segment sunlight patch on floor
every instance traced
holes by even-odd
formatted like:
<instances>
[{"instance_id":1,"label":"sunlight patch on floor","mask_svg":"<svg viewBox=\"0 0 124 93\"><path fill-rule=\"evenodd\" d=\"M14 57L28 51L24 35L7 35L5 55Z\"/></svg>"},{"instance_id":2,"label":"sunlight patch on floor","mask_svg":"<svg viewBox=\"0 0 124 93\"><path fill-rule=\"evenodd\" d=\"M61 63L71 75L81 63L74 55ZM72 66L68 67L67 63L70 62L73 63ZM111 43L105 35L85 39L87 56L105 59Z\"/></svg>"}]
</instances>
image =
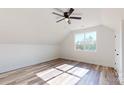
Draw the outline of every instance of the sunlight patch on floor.
<instances>
[{"instance_id":1,"label":"sunlight patch on floor","mask_svg":"<svg viewBox=\"0 0 124 93\"><path fill-rule=\"evenodd\" d=\"M62 73L63 73L63 72L53 68L52 69L44 71L44 72L37 73L36 75L45 81L46 81Z\"/></svg>"},{"instance_id":2,"label":"sunlight patch on floor","mask_svg":"<svg viewBox=\"0 0 124 93\"><path fill-rule=\"evenodd\" d=\"M51 80L47 82L48 84L53 85L73 85L77 83L80 79L80 78L74 76L66 73L62 74Z\"/></svg>"},{"instance_id":3,"label":"sunlight patch on floor","mask_svg":"<svg viewBox=\"0 0 124 93\"><path fill-rule=\"evenodd\" d=\"M36 74L36 75L46 82L46 85L73 85L77 84L79 80L89 72L89 70L84 68L76 67L73 66L75 65L64 64L59 66L58 67L47 70Z\"/></svg>"},{"instance_id":4,"label":"sunlight patch on floor","mask_svg":"<svg viewBox=\"0 0 124 93\"><path fill-rule=\"evenodd\" d=\"M72 69L67 72L77 76L82 77L88 72L89 72L89 70L84 68L76 67Z\"/></svg>"},{"instance_id":5,"label":"sunlight patch on floor","mask_svg":"<svg viewBox=\"0 0 124 93\"><path fill-rule=\"evenodd\" d=\"M75 66L72 65L65 64L61 65L55 68L65 71L66 71L72 68L73 67Z\"/></svg>"}]
</instances>

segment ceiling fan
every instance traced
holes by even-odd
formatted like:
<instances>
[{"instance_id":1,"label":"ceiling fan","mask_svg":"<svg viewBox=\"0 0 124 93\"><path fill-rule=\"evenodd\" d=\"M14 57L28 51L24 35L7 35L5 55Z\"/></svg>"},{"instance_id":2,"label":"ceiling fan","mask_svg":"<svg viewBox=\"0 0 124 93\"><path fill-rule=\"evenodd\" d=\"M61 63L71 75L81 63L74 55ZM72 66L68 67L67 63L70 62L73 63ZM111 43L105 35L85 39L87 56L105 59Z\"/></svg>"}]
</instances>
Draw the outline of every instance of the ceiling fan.
<instances>
[{"instance_id":1,"label":"ceiling fan","mask_svg":"<svg viewBox=\"0 0 124 93\"><path fill-rule=\"evenodd\" d=\"M55 8L57 11L63 13L61 14L54 12L52 12L53 14L59 16L63 18L55 22L57 23L64 20L69 24L71 24L71 20L69 19L74 19L81 20L81 17L79 17L71 16L71 15L74 11L74 9L73 8L69 8L68 11L64 12L64 11L58 8Z\"/></svg>"}]
</instances>

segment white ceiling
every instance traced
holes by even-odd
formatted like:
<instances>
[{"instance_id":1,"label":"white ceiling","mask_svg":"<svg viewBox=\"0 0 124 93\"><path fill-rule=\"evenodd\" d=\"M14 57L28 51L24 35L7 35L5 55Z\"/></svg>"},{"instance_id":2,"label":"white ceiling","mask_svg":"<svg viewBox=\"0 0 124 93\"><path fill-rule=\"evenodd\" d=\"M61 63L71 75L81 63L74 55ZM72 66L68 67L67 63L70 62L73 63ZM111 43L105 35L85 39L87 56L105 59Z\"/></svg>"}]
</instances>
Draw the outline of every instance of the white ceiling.
<instances>
[{"instance_id":1,"label":"white ceiling","mask_svg":"<svg viewBox=\"0 0 124 93\"><path fill-rule=\"evenodd\" d=\"M52 9L0 9L0 43L27 43L32 44L36 43L54 44L60 42L66 34L70 31L64 28L67 28L65 24L64 23L58 24L56 24L54 15L52 15Z\"/></svg>"},{"instance_id":2,"label":"white ceiling","mask_svg":"<svg viewBox=\"0 0 124 93\"><path fill-rule=\"evenodd\" d=\"M0 43L14 43L39 44L57 44L64 39L64 38L71 30L87 28L88 27L94 26L105 23L106 25L107 21L102 21L109 18L104 17L104 13L106 13L106 10L104 9L95 9L81 8L75 9L74 13L72 14L75 15L82 16L82 20L81 21L73 20L71 25L68 25L65 21L59 22L61 23L56 23L56 20L61 19L55 15L52 14L53 11L55 11L55 9L43 8L39 9L33 8L35 9L0 9ZM65 11L68 9L62 9ZM107 12L108 13L111 11Z\"/></svg>"}]
</instances>

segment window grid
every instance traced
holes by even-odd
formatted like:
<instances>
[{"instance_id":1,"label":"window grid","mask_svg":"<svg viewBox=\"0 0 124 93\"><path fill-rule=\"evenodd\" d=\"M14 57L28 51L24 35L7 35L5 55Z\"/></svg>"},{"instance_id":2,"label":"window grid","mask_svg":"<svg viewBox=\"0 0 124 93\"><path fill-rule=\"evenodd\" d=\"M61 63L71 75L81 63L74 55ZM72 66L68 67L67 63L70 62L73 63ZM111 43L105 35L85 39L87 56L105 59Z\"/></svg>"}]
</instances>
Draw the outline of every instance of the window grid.
<instances>
[{"instance_id":1,"label":"window grid","mask_svg":"<svg viewBox=\"0 0 124 93\"><path fill-rule=\"evenodd\" d=\"M79 35L79 33L75 35L75 49L77 50L90 51L96 51L96 31L91 31L93 32L88 32L80 33ZM82 43L82 44L81 45L81 43Z\"/></svg>"}]
</instances>

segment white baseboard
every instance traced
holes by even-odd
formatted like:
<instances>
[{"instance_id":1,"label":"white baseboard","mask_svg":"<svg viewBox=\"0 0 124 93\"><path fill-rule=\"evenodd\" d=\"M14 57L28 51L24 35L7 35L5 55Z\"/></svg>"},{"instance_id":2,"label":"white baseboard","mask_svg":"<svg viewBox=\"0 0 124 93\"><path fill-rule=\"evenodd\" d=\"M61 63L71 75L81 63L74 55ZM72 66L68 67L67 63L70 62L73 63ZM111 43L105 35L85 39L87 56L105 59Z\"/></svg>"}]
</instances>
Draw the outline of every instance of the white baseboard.
<instances>
[{"instance_id":1,"label":"white baseboard","mask_svg":"<svg viewBox=\"0 0 124 93\"><path fill-rule=\"evenodd\" d=\"M81 60L80 59L70 58L60 57L60 58L68 60L76 61L81 62L93 64L100 65L107 67L111 67L114 68L114 66L111 66L103 64L97 63L94 61Z\"/></svg>"},{"instance_id":2,"label":"white baseboard","mask_svg":"<svg viewBox=\"0 0 124 93\"><path fill-rule=\"evenodd\" d=\"M123 76L122 73L118 73L119 77L120 84L123 85L124 85L124 77L121 76Z\"/></svg>"},{"instance_id":3,"label":"white baseboard","mask_svg":"<svg viewBox=\"0 0 124 93\"><path fill-rule=\"evenodd\" d=\"M123 85L124 85L124 78L120 80L120 84Z\"/></svg>"}]
</instances>

